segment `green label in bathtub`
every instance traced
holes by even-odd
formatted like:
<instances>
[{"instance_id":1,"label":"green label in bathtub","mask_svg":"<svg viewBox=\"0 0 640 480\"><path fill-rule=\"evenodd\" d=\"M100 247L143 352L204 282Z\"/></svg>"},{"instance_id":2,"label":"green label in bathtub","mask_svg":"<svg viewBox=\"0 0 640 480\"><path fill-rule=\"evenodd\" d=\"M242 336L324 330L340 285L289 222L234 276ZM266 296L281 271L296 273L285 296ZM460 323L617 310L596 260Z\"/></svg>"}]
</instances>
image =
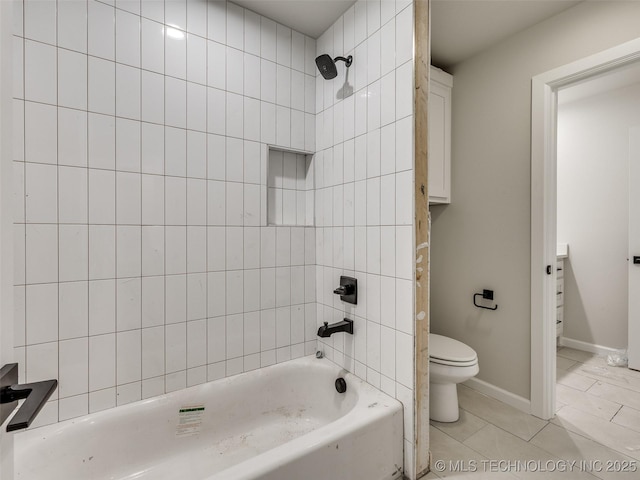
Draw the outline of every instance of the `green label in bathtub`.
<instances>
[{"instance_id":1,"label":"green label in bathtub","mask_svg":"<svg viewBox=\"0 0 640 480\"><path fill-rule=\"evenodd\" d=\"M178 437L195 435L199 433L201 428L205 407L202 405L193 405L191 406L185 406L179 409L178 416L178 421L176 429L176 435Z\"/></svg>"}]
</instances>

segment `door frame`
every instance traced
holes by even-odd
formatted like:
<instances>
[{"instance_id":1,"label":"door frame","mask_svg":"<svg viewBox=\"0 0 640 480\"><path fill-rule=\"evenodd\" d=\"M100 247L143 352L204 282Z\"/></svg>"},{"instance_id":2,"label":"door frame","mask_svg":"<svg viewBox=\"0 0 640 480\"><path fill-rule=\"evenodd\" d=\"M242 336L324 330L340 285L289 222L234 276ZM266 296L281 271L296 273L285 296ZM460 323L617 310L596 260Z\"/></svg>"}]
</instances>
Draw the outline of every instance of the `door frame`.
<instances>
[{"instance_id":1,"label":"door frame","mask_svg":"<svg viewBox=\"0 0 640 480\"><path fill-rule=\"evenodd\" d=\"M639 38L532 77L531 160L531 414L544 419L551 419L555 413L556 330L555 326L556 310L556 253L557 235L556 231L557 201L557 91L593 77L640 60L640 38ZM551 265L551 274L547 274L546 268Z\"/></svg>"}]
</instances>

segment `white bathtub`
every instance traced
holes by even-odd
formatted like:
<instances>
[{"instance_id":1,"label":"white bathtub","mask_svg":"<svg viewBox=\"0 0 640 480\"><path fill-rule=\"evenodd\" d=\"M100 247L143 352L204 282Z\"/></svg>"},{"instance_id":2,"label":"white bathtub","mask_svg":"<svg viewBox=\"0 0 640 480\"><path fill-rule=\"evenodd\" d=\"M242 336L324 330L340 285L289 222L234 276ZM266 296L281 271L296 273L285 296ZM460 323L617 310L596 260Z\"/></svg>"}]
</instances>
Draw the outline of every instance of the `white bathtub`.
<instances>
[{"instance_id":1,"label":"white bathtub","mask_svg":"<svg viewBox=\"0 0 640 480\"><path fill-rule=\"evenodd\" d=\"M376 480L401 478L403 457L402 407L400 403L325 360L306 357L79 418L15 434L15 478L23 480L107 480L141 479L166 480L232 480L258 479L281 480ZM335 379L343 375L347 384L347 392L339 395L334 386Z\"/></svg>"}]
</instances>

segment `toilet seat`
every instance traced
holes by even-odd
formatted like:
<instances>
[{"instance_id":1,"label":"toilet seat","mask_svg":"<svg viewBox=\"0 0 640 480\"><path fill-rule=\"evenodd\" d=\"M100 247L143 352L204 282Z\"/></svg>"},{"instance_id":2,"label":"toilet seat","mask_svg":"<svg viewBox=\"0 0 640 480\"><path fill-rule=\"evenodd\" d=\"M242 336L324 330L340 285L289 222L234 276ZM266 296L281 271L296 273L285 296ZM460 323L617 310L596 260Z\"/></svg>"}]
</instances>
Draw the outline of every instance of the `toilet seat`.
<instances>
[{"instance_id":1,"label":"toilet seat","mask_svg":"<svg viewBox=\"0 0 640 480\"><path fill-rule=\"evenodd\" d=\"M478 362L477 354L471 347L461 342L451 338L435 334L430 334L429 339L429 348L430 362L442 365L458 367L464 367L476 365Z\"/></svg>"}]
</instances>

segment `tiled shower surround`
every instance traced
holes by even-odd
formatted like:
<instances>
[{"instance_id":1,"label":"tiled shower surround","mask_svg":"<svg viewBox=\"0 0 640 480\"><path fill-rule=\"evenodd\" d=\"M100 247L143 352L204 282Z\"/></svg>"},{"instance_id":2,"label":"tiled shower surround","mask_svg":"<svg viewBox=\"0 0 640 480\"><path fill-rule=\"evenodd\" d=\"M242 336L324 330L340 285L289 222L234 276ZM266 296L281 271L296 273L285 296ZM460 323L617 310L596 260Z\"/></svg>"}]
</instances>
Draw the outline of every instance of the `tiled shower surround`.
<instances>
[{"instance_id":1,"label":"tiled shower surround","mask_svg":"<svg viewBox=\"0 0 640 480\"><path fill-rule=\"evenodd\" d=\"M358 1L317 41L229 2L208 0L17 0L15 11L15 146L16 354L26 381L58 377L60 386L38 419L39 424L63 420L323 350L327 357L405 404L405 471L412 479L413 399L413 6L411 0ZM310 166L315 189L315 226L267 226L267 144L300 152L316 152ZM326 82L317 71L313 58L322 53L355 57L346 79L344 63L338 63L338 78ZM342 273L359 278L359 306L346 307L333 292ZM318 343L315 330L322 321L336 322L346 316L355 321L354 336L339 334Z\"/></svg>"},{"instance_id":2,"label":"tiled shower surround","mask_svg":"<svg viewBox=\"0 0 640 480\"><path fill-rule=\"evenodd\" d=\"M25 379L59 378L60 383L40 422L62 420L316 352L315 228L266 227L266 143L313 151L315 139L315 40L230 3L206 1L124 1L24 0L24 9L18 8L14 41L16 54L15 113L18 128L15 151L16 344Z\"/></svg>"},{"instance_id":3,"label":"tiled shower surround","mask_svg":"<svg viewBox=\"0 0 640 480\"><path fill-rule=\"evenodd\" d=\"M413 478L410 468L413 449L414 325L414 246L413 83L413 5L411 1L393 2L359 1L317 40L317 52L332 55L353 55L353 62L345 82L344 63L338 62L338 79L328 82L318 76L316 156L315 155L317 287L318 319L332 323L346 317L354 319L354 336L336 335L319 341L328 357L373 385L402 401L405 409L405 474ZM341 275L355 276L358 281L358 305L354 307L342 302L333 292Z\"/></svg>"}]
</instances>

